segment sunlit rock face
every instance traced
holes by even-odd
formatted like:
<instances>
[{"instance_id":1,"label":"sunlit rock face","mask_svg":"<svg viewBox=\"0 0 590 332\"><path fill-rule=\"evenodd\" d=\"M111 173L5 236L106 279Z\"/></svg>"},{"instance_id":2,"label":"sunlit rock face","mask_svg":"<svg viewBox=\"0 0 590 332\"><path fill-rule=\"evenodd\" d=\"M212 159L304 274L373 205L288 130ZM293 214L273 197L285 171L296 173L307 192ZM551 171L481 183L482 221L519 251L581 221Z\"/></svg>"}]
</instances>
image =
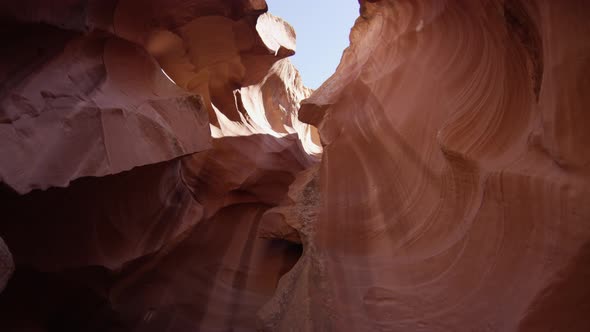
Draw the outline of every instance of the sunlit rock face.
<instances>
[{"instance_id":1,"label":"sunlit rock face","mask_svg":"<svg viewBox=\"0 0 590 332\"><path fill-rule=\"evenodd\" d=\"M49 4L39 0L0 4L7 48L2 60L0 95L0 131L5 139L0 146L0 208L5 212L0 224L0 260L0 330L15 331L175 331L255 330L258 310L272 297L281 276L291 269L301 254L301 243L258 235L264 212L282 203L298 173L318 163L321 150L317 129L298 120L300 101L312 93L304 87L298 72L285 57L295 53L295 32L285 21L266 13L265 1L62 1Z\"/></svg>"},{"instance_id":2,"label":"sunlit rock face","mask_svg":"<svg viewBox=\"0 0 590 332\"><path fill-rule=\"evenodd\" d=\"M281 20L266 14L259 16L266 8L264 1L83 1L75 0L44 3L33 1L2 3L0 9L4 17L2 35L6 50L2 56L3 69L0 73L0 134L4 142L0 150L0 179L20 193L57 186L67 186L70 181L86 176L103 176L209 149L210 143L208 112L212 124L219 125L211 104L211 100L233 121L239 121L238 111L233 106L233 91L241 87L258 83L277 59L294 53L294 30Z\"/></svg>"},{"instance_id":3,"label":"sunlit rock face","mask_svg":"<svg viewBox=\"0 0 590 332\"><path fill-rule=\"evenodd\" d=\"M292 325L316 331L584 331L590 330L590 288L581 276L589 276L590 212L588 128L590 46L587 1L363 1L360 16L351 33L351 47L346 51L336 73L303 103L299 118L318 126L324 150L317 176L320 204L313 226L303 230L305 251L297 266L283 278L276 296L261 313L266 330L288 330Z\"/></svg>"},{"instance_id":4,"label":"sunlit rock face","mask_svg":"<svg viewBox=\"0 0 590 332\"><path fill-rule=\"evenodd\" d=\"M588 100L590 70L589 5L583 1L360 1L360 15L350 33L351 42L335 74L316 91L308 90L287 57L295 52L295 32L286 22L268 13L265 1L129 0L24 1L0 3L0 32L6 46L0 61L0 206L0 331L142 331L590 331L590 289L590 166Z\"/></svg>"}]
</instances>

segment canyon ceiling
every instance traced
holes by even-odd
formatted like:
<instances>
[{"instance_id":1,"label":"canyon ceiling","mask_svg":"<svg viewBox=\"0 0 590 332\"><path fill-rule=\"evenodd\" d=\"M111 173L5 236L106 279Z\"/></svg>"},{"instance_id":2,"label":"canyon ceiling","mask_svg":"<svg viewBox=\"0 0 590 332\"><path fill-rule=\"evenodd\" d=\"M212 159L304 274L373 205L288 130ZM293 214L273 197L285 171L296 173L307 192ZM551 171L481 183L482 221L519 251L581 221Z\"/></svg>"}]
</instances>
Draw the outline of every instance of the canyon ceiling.
<instances>
[{"instance_id":1,"label":"canyon ceiling","mask_svg":"<svg viewBox=\"0 0 590 332\"><path fill-rule=\"evenodd\" d=\"M346 49L334 75L315 91L306 88L288 57L296 52L295 32L289 24L269 13L265 0L22 0L0 2L0 203L0 331L177 332L200 331L590 331L590 0L507 0L363 0Z\"/></svg>"}]
</instances>

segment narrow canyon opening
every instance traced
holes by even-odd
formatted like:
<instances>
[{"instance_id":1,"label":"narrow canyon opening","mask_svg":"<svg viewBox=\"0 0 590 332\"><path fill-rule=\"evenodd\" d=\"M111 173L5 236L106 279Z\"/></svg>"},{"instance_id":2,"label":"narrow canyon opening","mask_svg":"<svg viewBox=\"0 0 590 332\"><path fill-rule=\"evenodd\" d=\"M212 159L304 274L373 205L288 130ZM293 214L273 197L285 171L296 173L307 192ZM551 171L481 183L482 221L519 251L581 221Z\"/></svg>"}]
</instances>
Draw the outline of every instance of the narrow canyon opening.
<instances>
[{"instance_id":1,"label":"narrow canyon opening","mask_svg":"<svg viewBox=\"0 0 590 332\"><path fill-rule=\"evenodd\" d=\"M359 5L357 0L340 1L336 0L326 0L320 1L304 0L296 2L277 0L269 0L267 2L270 13L287 21L294 29L296 33L296 52L289 59L299 71L305 86L315 90L334 73L339 63L343 52L350 44L349 37L350 30L359 14Z\"/></svg>"}]
</instances>

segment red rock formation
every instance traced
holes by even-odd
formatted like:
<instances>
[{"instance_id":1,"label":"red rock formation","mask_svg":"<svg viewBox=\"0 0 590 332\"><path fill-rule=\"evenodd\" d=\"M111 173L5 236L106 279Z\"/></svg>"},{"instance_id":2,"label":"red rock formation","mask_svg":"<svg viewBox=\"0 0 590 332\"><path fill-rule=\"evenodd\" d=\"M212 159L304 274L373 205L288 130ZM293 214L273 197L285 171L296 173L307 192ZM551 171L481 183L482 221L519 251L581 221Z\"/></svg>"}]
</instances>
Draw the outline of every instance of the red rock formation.
<instances>
[{"instance_id":1,"label":"red rock formation","mask_svg":"<svg viewBox=\"0 0 590 332\"><path fill-rule=\"evenodd\" d=\"M586 111L590 52L587 17L588 3L580 1L491 1L487 2L465 1L376 1L362 3L361 15L351 33L351 44L335 74L304 103L299 118L318 126L325 151L318 172L321 203L316 221L305 232L304 255L294 270L284 277L276 296L262 312L266 330L287 330L296 324L310 330L357 331L586 331L590 329L588 288L579 275L588 276L587 259L590 240L590 209L588 139L581 128L590 124Z\"/></svg>"},{"instance_id":2,"label":"red rock formation","mask_svg":"<svg viewBox=\"0 0 590 332\"><path fill-rule=\"evenodd\" d=\"M2 32L7 48L2 57L0 101L0 178L5 184L0 191L0 233L11 253L0 239L0 291L12 271L12 257L17 268L0 298L0 328L10 331L253 331L590 331L589 269L590 171L586 115L590 52L588 5L582 1L361 1L361 14L351 32L351 44L335 74L314 93L303 86L295 68L284 58L295 51L293 28L267 13L264 1L65 0L54 3L28 0L0 4L1 24L19 33Z\"/></svg>"},{"instance_id":3,"label":"red rock formation","mask_svg":"<svg viewBox=\"0 0 590 332\"><path fill-rule=\"evenodd\" d=\"M23 34L6 39L12 48L4 59L6 83L1 86L2 126L7 138L0 151L0 173L6 186L0 191L0 206L7 216L0 223L0 233L12 249L18 269L0 301L0 325L10 330L85 331L99 328L150 331L223 328L254 329L257 310L271 297L277 282L300 256L300 245L258 237L258 225L263 212L282 201L295 174L316 162L319 151L317 131L298 120L299 101L309 96L295 68L284 57L294 52L294 31L280 19L264 13L265 2L142 2L132 1L94 2L48 7L36 1L2 4L6 25ZM50 47L47 56L35 57L38 45ZM9 266L0 270L3 280L9 276ZM44 191L29 190L58 186Z\"/></svg>"},{"instance_id":4,"label":"red rock formation","mask_svg":"<svg viewBox=\"0 0 590 332\"><path fill-rule=\"evenodd\" d=\"M280 20L266 14L257 18L266 7L263 1L190 2L148 1L123 0L119 1L64 1L50 6L34 1L1 4L0 11L16 18L17 22L6 20L5 39L7 50L3 56L2 86L0 92L0 134L6 143L1 146L0 179L20 193L56 186L67 186L70 181L83 176L102 176L204 150L209 147L209 132L204 110L208 110L213 124L219 124L210 105L211 100L232 120L239 120L233 102L232 90L258 82L278 58L293 54L294 41L292 28ZM197 93L201 98L189 94L186 90Z\"/></svg>"},{"instance_id":5,"label":"red rock formation","mask_svg":"<svg viewBox=\"0 0 590 332\"><path fill-rule=\"evenodd\" d=\"M285 131L296 132L289 121L296 123L303 134L308 135L311 129L298 122L294 113L284 111L298 102L297 96L307 93L300 84L300 79L289 62L281 62L274 66L260 85L243 88L236 94L243 122L231 122L213 106L222 128L214 128L214 134L221 136L213 140L213 148L209 151L183 158L182 178L185 184L194 191L193 196L204 208L203 220L188 233L178 245L173 244L152 256L140 259L124 269L108 295L114 308L128 322L137 322L136 326L140 331L229 330L255 330L257 326L257 312L272 296L279 278L293 266L301 253L300 245L278 239L259 236L264 212L282 202L296 174L314 163L314 158L306 153L301 140L294 134L283 136L273 131L268 121L270 113L279 113L288 118L281 127ZM265 95L266 88L274 93L270 96Z\"/></svg>"},{"instance_id":6,"label":"red rock formation","mask_svg":"<svg viewBox=\"0 0 590 332\"><path fill-rule=\"evenodd\" d=\"M203 150L209 147L208 121L202 102L176 86L166 76L154 59L141 48L127 41L97 32L84 35L47 26L29 24L25 25L12 25L7 31L18 29L24 33L6 37L7 44L0 96L0 134L4 142L0 149L0 179L20 193L26 193L33 189L45 189L51 186L67 186L71 180L86 176L101 176L120 172L138 166L167 160L186 154Z\"/></svg>"}]
</instances>

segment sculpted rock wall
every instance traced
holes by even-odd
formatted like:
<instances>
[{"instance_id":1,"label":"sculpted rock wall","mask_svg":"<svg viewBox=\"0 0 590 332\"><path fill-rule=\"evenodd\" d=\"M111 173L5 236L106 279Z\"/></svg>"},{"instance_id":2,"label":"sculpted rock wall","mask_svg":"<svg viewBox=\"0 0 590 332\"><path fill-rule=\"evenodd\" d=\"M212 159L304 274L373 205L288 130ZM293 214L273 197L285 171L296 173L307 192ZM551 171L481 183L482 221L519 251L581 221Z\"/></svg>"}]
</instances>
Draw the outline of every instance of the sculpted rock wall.
<instances>
[{"instance_id":1,"label":"sculpted rock wall","mask_svg":"<svg viewBox=\"0 0 590 332\"><path fill-rule=\"evenodd\" d=\"M36 1L0 4L2 23L18 34L6 37L10 47L2 59L3 79L0 96L4 141L0 149L0 208L6 213L0 222L0 233L13 252L17 269L0 299L0 326L11 331L174 331L223 329L254 330L257 310L271 298L279 278L294 265L301 252L301 245L257 236L262 214L282 201L297 173L316 163L321 150L316 129L298 120L299 102L310 95L292 64L283 58L295 52L294 30L282 20L267 13L264 1L63 1L49 5ZM3 282L9 275L10 269L0 269Z\"/></svg>"},{"instance_id":2,"label":"sculpted rock wall","mask_svg":"<svg viewBox=\"0 0 590 332\"><path fill-rule=\"evenodd\" d=\"M299 118L318 126L324 151L318 172L320 200L317 218L304 233L304 254L295 268L283 278L276 296L260 313L266 330L286 330L295 325L318 331L587 331L590 327L587 284L579 278L588 275L588 256L590 209L588 139L582 127L590 125L587 114L589 83L590 43L587 19L588 3L583 1L382 1L362 2L361 14L351 33L351 44L335 74L303 103Z\"/></svg>"},{"instance_id":3,"label":"sculpted rock wall","mask_svg":"<svg viewBox=\"0 0 590 332\"><path fill-rule=\"evenodd\" d=\"M142 331L241 330L257 330L257 311L272 297L280 277L292 268L301 254L301 244L261 235L264 213L285 199L289 186L300 172L316 163L315 157L304 151L320 149L311 143L310 133L314 130L296 120L296 108L292 108L308 91L300 85L300 78L290 63L283 61L272 67L261 84L242 88L235 95L242 122L231 122L213 105L221 126L213 128L213 148L206 152L182 158L182 178L187 187L193 190L193 198L203 206L203 217L197 226L185 234L178 245L172 244L157 253L133 262L124 268L112 286L109 297L114 309L123 319ZM274 131L269 124L270 113L284 116L285 120L281 126L283 134ZM266 96L265 89L273 90L273 95ZM242 102L248 97L251 102Z\"/></svg>"},{"instance_id":4,"label":"sculpted rock wall","mask_svg":"<svg viewBox=\"0 0 590 332\"><path fill-rule=\"evenodd\" d=\"M294 53L294 31L286 23L267 14L260 16L266 8L264 1L183 1L116 1L60 1L48 5L39 1L7 2L0 5L3 16L3 37L7 51L3 52L0 93L0 135L4 140L0 152L0 179L20 193L57 186L67 186L70 181L85 176L102 176L208 149L210 145L208 113L213 124L219 125L211 104L211 100L233 121L239 120L233 101L233 90L259 82L278 59Z\"/></svg>"},{"instance_id":5,"label":"sculpted rock wall","mask_svg":"<svg viewBox=\"0 0 590 332\"><path fill-rule=\"evenodd\" d=\"M7 50L3 55L4 66L0 96L1 114L0 131L3 141L0 152L0 179L20 193L26 193L34 189L46 189L51 186L67 186L70 181L83 176L99 176L116 173L138 166L168 160L185 154L204 150L210 146L206 110L199 99L182 90L171 82L154 59L136 44L99 32L84 34L36 24L14 24L2 31L18 31L16 35L6 36Z\"/></svg>"}]
</instances>

